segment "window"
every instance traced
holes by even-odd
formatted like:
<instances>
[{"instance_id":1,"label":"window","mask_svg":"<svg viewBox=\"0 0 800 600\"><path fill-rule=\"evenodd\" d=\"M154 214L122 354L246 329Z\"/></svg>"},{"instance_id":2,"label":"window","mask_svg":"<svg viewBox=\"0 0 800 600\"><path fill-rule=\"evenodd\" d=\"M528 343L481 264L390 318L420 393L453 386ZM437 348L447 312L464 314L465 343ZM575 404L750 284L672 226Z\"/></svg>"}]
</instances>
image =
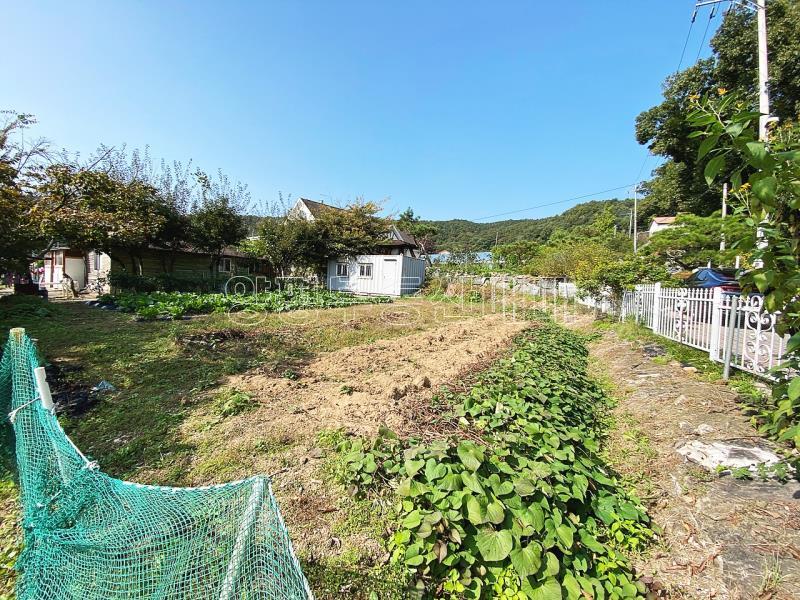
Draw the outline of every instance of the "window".
<instances>
[{"instance_id":1,"label":"window","mask_svg":"<svg viewBox=\"0 0 800 600\"><path fill-rule=\"evenodd\" d=\"M230 273L232 270L232 264L230 258L221 258L219 265L219 272Z\"/></svg>"},{"instance_id":2,"label":"window","mask_svg":"<svg viewBox=\"0 0 800 600\"><path fill-rule=\"evenodd\" d=\"M336 272L337 277L348 277L349 270L348 269L348 264L346 263L337 263Z\"/></svg>"},{"instance_id":3,"label":"window","mask_svg":"<svg viewBox=\"0 0 800 600\"><path fill-rule=\"evenodd\" d=\"M92 257L92 268L95 272L100 270L100 261L101 257L100 252L94 251Z\"/></svg>"},{"instance_id":4,"label":"window","mask_svg":"<svg viewBox=\"0 0 800 600\"><path fill-rule=\"evenodd\" d=\"M54 253L55 257L55 265L58 266L62 266L63 264L64 259L64 255L63 251L57 251Z\"/></svg>"},{"instance_id":5,"label":"window","mask_svg":"<svg viewBox=\"0 0 800 600\"><path fill-rule=\"evenodd\" d=\"M373 264L371 263L359 263L359 276L362 278L372 278Z\"/></svg>"}]
</instances>

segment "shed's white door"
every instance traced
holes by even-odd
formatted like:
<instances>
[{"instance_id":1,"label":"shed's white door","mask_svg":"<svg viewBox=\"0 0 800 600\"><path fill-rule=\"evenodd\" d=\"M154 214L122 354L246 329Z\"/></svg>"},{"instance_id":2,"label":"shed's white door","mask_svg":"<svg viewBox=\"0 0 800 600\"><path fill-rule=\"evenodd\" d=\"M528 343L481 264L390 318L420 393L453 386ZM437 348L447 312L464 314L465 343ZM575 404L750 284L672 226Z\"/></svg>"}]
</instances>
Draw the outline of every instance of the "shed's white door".
<instances>
[{"instance_id":1,"label":"shed's white door","mask_svg":"<svg viewBox=\"0 0 800 600\"><path fill-rule=\"evenodd\" d=\"M381 293L397 295L399 294L399 263L398 259L384 259L382 274L382 278Z\"/></svg>"}]
</instances>

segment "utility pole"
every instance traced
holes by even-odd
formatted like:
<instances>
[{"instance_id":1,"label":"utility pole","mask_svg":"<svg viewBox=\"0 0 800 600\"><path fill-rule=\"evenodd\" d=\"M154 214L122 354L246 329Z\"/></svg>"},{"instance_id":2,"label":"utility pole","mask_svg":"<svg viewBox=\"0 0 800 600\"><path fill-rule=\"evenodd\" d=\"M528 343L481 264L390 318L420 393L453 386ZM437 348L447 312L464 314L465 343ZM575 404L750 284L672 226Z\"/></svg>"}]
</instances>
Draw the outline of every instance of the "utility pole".
<instances>
[{"instance_id":1,"label":"utility pole","mask_svg":"<svg viewBox=\"0 0 800 600\"><path fill-rule=\"evenodd\" d=\"M720 251L724 251L726 247L725 235L724 230L724 221L727 215L728 182L723 183L722 209L721 215L723 222L723 231L721 232Z\"/></svg>"},{"instance_id":2,"label":"utility pole","mask_svg":"<svg viewBox=\"0 0 800 600\"><path fill-rule=\"evenodd\" d=\"M706 6L719 4L725 1L756 11L757 15L758 43L758 72L759 110L761 114L759 120L759 138L762 142L767 140L767 124L774 119L770 115L770 104L768 86L768 68L767 27L766 16L766 0L702 0L695 3L695 9Z\"/></svg>"},{"instance_id":3,"label":"utility pole","mask_svg":"<svg viewBox=\"0 0 800 600\"><path fill-rule=\"evenodd\" d=\"M638 184L639 183L635 184L633 189L634 199L634 206L632 216L633 242L633 249L635 255L638 251L638 226L637 222L638 216Z\"/></svg>"},{"instance_id":4,"label":"utility pole","mask_svg":"<svg viewBox=\"0 0 800 600\"><path fill-rule=\"evenodd\" d=\"M766 8L766 0L757 0L758 45L759 96L759 111L761 114L759 120L759 138L762 142L767 140L767 126L770 116L770 104L768 88L768 60L767 37Z\"/></svg>"}]
</instances>

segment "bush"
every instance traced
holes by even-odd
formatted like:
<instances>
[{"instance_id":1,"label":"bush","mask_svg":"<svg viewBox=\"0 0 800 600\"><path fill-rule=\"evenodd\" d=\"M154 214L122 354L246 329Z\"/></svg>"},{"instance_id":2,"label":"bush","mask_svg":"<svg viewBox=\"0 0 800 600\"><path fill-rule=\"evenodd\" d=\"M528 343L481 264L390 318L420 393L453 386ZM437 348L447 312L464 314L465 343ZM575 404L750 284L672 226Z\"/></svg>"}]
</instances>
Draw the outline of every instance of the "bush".
<instances>
[{"instance_id":1,"label":"bush","mask_svg":"<svg viewBox=\"0 0 800 600\"><path fill-rule=\"evenodd\" d=\"M356 296L347 293L324 290L309 290L301 289L294 291L277 291L246 295L211 293L173 292L130 293L108 294L99 297L99 305L114 307L124 312L133 312L143 319L150 320L161 318L179 318L189 314L204 314L218 312L236 312L245 310L261 312L283 312L305 309L342 307L368 303L391 303L391 298L380 296Z\"/></svg>"},{"instance_id":2,"label":"bush","mask_svg":"<svg viewBox=\"0 0 800 600\"><path fill-rule=\"evenodd\" d=\"M114 291L146 293L157 292L196 292L205 293L221 291L229 277L216 277L185 274L164 273L148 276L137 275L126 271L109 273L109 283Z\"/></svg>"},{"instance_id":3,"label":"bush","mask_svg":"<svg viewBox=\"0 0 800 600\"><path fill-rule=\"evenodd\" d=\"M47 318L53 315L57 309L52 305L40 296L22 295L9 295L0 297L0 321L11 321L33 317L40 318Z\"/></svg>"}]
</instances>

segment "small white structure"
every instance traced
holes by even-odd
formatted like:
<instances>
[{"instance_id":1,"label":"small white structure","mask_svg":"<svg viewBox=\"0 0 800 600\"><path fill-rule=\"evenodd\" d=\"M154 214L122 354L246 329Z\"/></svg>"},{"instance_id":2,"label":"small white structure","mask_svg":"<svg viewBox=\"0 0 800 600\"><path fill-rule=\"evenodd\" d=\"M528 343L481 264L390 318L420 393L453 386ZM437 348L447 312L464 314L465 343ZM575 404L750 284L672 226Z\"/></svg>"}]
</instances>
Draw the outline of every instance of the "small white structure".
<instances>
[{"instance_id":1,"label":"small white structure","mask_svg":"<svg viewBox=\"0 0 800 600\"><path fill-rule=\"evenodd\" d=\"M65 246L57 246L44 255L44 264L42 276L39 282L40 287L52 289L60 287L66 274L72 279L76 291L80 291L90 284L94 284L100 281L104 281L107 277L111 267L111 260L109 255L99 251L85 251L71 249Z\"/></svg>"},{"instance_id":2,"label":"small white structure","mask_svg":"<svg viewBox=\"0 0 800 600\"><path fill-rule=\"evenodd\" d=\"M650 226L648 232L651 236L655 233L663 230L668 229L674 226L676 218L675 216L657 216L653 218Z\"/></svg>"},{"instance_id":3,"label":"small white structure","mask_svg":"<svg viewBox=\"0 0 800 600\"><path fill-rule=\"evenodd\" d=\"M345 291L360 294L398 296L412 294L416 292L424 282L425 268L424 259L399 254L391 255L374 254L347 258L330 259L328 265L328 286L330 290Z\"/></svg>"},{"instance_id":4,"label":"small white structure","mask_svg":"<svg viewBox=\"0 0 800 600\"><path fill-rule=\"evenodd\" d=\"M344 291L360 294L398 296L412 294L421 288L424 282L426 263L420 256L420 246L413 236L392 226L385 239L379 243L372 254L353 257L331 257L328 262L326 280L329 290ZM324 210L347 210L306 199L300 198L289 212L289 218L297 218L312 221Z\"/></svg>"}]
</instances>

